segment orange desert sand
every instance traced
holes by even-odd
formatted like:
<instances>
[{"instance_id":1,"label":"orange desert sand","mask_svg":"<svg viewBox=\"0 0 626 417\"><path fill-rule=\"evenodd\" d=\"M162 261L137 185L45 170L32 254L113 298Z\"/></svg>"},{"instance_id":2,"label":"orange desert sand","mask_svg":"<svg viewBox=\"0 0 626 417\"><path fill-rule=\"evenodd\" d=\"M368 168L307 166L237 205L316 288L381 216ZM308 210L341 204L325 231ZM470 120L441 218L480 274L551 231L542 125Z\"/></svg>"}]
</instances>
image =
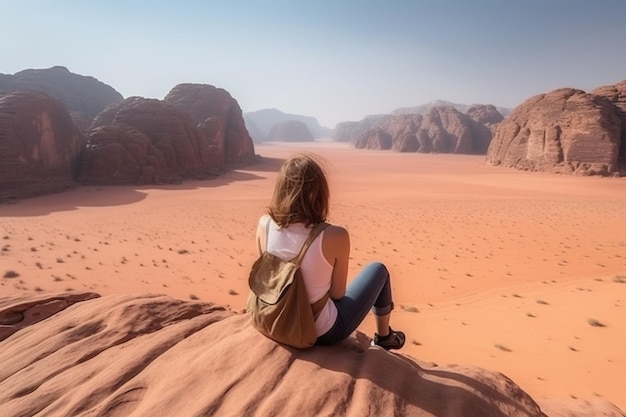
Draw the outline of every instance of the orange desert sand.
<instances>
[{"instance_id":1,"label":"orange desert sand","mask_svg":"<svg viewBox=\"0 0 626 417\"><path fill-rule=\"evenodd\" d=\"M351 233L351 275L372 259L384 262L391 272L396 307L391 324L407 333L407 346L400 352L421 361L479 367L504 373L535 399L606 399L626 411L626 178L577 177L525 172L485 165L483 156L408 154L353 149L347 144L320 142L304 144L258 144L255 151L263 157L257 164L232 171L216 179L169 186L78 187L67 192L0 205L0 274L13 270L20 276L0 279L0 296L68 291L91 291L102 295L160 293L178 298L210 301L240 311L245 307L248 269L255 258L253 239L257 220L268 203L278 167L292 153L306 149L324 157L331 185L331 222L345 226ZM359 330L372 335L374 322L369 316Z\"/></svg>"}]
</instances>

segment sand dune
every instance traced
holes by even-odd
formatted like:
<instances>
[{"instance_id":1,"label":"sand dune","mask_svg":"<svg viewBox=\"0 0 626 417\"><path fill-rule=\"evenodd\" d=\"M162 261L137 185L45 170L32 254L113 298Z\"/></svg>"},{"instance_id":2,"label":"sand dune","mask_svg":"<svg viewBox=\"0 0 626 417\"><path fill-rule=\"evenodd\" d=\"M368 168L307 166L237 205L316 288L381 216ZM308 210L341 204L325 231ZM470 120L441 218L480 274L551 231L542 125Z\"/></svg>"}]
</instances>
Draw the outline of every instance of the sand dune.
<instances>
[{"instance_id":1,"label":"sand dune","mask_svg":"<svg viewBox=\"0 0 626 417\"><path fill-rule=\"evenodd\" d=\"M530 173L488 166L478 156L403 154L350 149L342 144L259 145L256 152L265 158L254 166L231 172L216 180L161 187L81 187L62 194L35 198L0 206L0 275L0 295L39 294L70 290L96 292L100 294L163 293L177 298L210 301L240 311L245 304L247 271L254 258L253 238L255 223L268 201L280 160L305 147L326 157L333 196L330 220L349 228L352 238L351 273L373 258L387 263L392 275L397 308L393 326L405 329L410 342L403 352L421 361L483 368L504 373L539 403L546 399L607 400L626 410L626 358L623 353L626 337L626 181L622 178L589 178ZM374 325L369 318L359 330L371 334Z\"/></svg>"}]
</instances>

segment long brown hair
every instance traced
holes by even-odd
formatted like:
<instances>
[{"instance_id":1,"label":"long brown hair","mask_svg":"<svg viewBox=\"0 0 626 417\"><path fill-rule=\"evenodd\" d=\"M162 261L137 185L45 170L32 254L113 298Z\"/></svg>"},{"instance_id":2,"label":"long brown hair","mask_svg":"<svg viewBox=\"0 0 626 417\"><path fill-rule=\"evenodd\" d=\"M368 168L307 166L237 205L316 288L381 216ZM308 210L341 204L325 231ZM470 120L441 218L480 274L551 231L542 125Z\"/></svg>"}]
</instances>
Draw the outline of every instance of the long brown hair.
<instances>
[{"instance_id":1,"label":"long brown hair","mask_svg":"<svg viewBox=\"0 0 626 417\"><path fill-rule=\"evenodd\" d=\"M292 223L302 222L307 226L317 224L326 220L329 208L329 189L326 175L321 163L319 156L306 152L294 154L283 163L277 178L272 199L268 208L269 216L281 227L287 227Z\"/></svg>"}]
</instances>

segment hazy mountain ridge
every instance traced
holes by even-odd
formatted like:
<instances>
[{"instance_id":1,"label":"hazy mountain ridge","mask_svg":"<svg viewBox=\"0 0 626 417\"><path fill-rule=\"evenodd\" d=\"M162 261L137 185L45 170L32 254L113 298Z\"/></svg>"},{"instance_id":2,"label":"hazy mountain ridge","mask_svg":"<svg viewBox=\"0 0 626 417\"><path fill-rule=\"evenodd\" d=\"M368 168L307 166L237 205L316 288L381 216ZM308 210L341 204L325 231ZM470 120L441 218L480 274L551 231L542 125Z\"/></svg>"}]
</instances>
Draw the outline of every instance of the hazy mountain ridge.
<instances>
[{"instance_id":1,"label":"hazy mountain ridge","mask_svg":"<svg viewBox=\"0 0 626 417\"><path fill-rule=\"evenodd\" d=\"M391 113L392 115L407 114L420 114L425 115L432 107L452 106L462 113L466 113L474 104L469 105L450 102L445 100L434 100L427 103L413 107L403 107L395 109ZM514 109L505 107L495 106L496 109L505 119Z\"/></svg>"},{"instance_id":2,"label":"hazy mountain ridge","mask_svg":"<svg viewBox=\"0 0 626 417\"><path fill-rule=\"evenodd\" d=\"M296 121L304 123L311 133L314 138L322 138L330 136L332 129L327 127L321 126L315 117L285 113L275 108L263 109L252 112L246 112L243 114L246 125L251 136L255 142L261 142L267 140L267 136L275 125L285 122L292 121Z\"/></svg>"}]
</instances>

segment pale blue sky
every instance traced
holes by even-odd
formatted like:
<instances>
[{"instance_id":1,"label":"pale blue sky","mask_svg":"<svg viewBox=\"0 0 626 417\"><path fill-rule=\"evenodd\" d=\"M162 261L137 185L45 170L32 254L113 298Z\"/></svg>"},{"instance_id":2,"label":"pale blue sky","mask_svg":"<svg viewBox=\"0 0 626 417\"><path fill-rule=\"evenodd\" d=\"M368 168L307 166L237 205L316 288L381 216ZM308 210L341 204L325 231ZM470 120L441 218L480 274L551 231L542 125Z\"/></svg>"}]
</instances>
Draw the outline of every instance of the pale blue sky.
<instances>
[{"instance_id":1,"label":"pale blue sky","mask_svg":"<svg viewBox=\"0 0 626 417\"><path fill-rule=\"evenodd\" d=\"M513 108L531 96L561 87L589 89L626 80L626 0L465 0L257 1L225 0L185 1L0 0L0 73L11 74L26 68L46 68L60 64L77 74L90 75L110 85L124 95L163 98L172 87L181 82L208 83L228 90L245 112L274 107L286 112L316 117L320 123L331 128L339 121L358 120L369 114L388 113L399 107L414 106L438 99L467 104L482 103Z\"/></svg>"}]
</instances>

